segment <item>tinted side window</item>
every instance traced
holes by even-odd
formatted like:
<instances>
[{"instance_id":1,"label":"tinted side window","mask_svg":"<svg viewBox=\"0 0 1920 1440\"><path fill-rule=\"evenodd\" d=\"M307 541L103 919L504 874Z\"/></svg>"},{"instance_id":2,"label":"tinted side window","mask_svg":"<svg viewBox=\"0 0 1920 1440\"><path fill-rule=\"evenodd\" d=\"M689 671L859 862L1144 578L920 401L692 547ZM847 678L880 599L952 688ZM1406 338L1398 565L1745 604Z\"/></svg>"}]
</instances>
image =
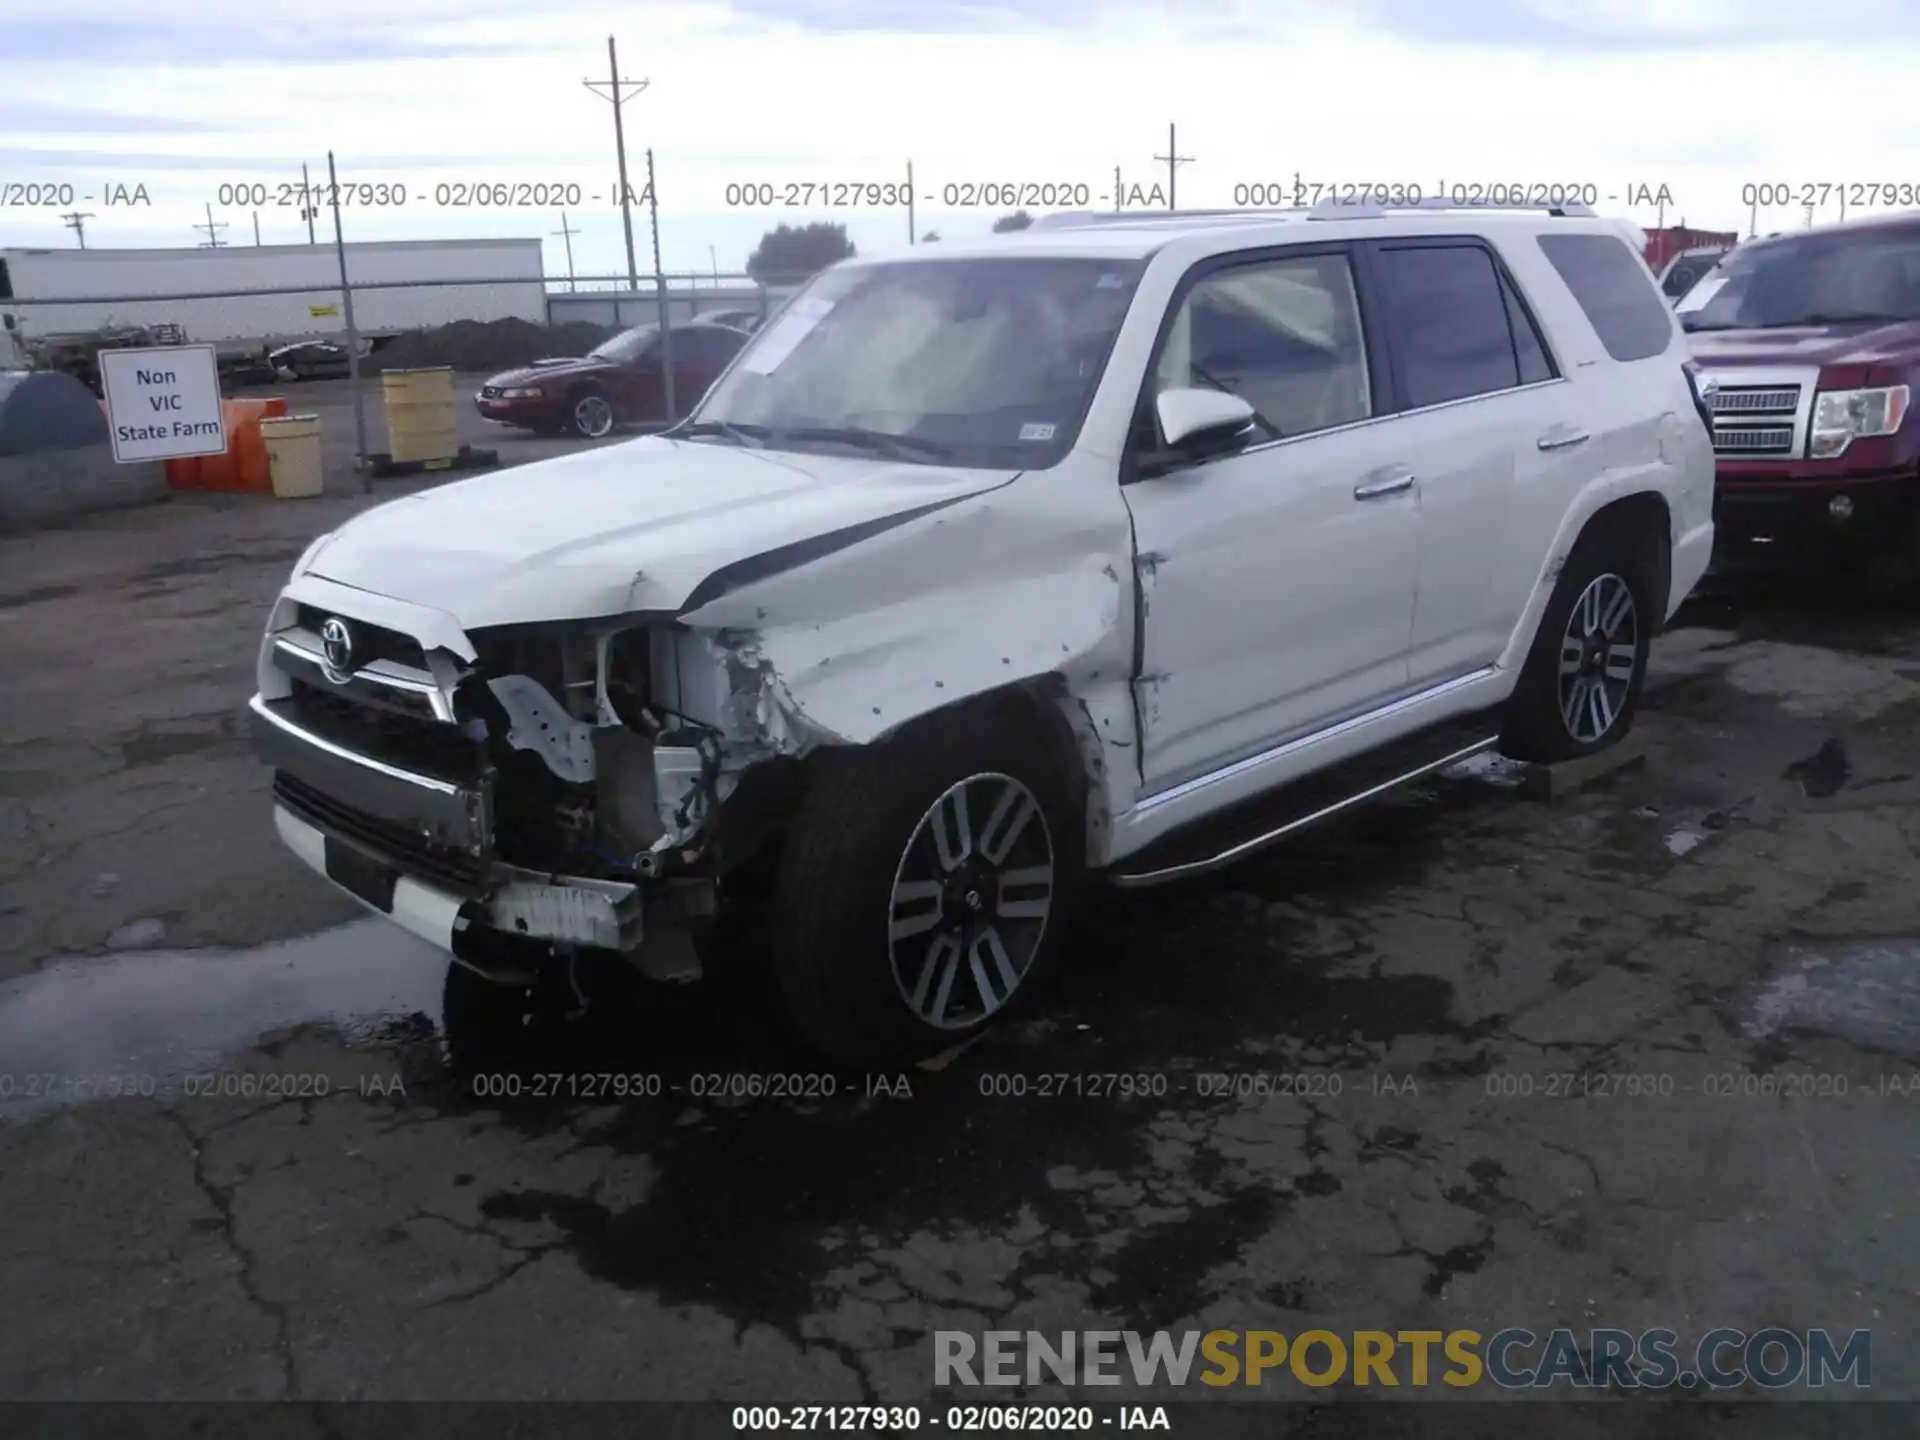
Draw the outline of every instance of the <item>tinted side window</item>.
<instances>
[{"instance_id":1,"label":"tinted side window","mask_svg":"<svg viewBox=\"0 0 1920 1440\"><path fill-rule=\"evenodd\" d=\"M1511 388L1520 383L1519 363L1508 318L1508 301L1490 255L1476 245L1450 245L1383 249L1377 262L1387 315L1400 357L1407 404L1415 408Z\"/></svg>"},{"instance_id":2,"label":"tinted side window","mask_svg":"<svg viewBox=\"0 0 1920 1440\"><path fill-rule=\"evenodd\" d=\"M0 259L0 299L12 299L13 295L7 263L4 259Z\"/></svg>"},{"instance_id":3,"label":"tinted side window","mask_svg":"<svg viewBox=\"0 0 1920 1440\"><path fill-rule=\"evenodd\" d=\"M1287 257L1237 266L1208 274L1186 293L1165 336L1154 370L1155 393L1170 388L1217 388L1240 395L1285 436L1300 435L1367 418L1372 414L1371 380L1356 291L1349 261L1343 253Z\"/></svg>"},{"instance_id":4,"label":"tinted side window","mask_svg":"<svg viewBox=\"0 0 1920 1440\"><path fill-rule=\"evenodd\" d=\"M1674 339L1672 313L1634 252L1617 236L1597 234L1571 234L1538 236L1538 244L1570 290L1612 359L1624 362L1640 360L1665 353Z\"/></svg>"},{"instance_id":5,"label":"tinted side window","mask_svg":"<svg viewBox=\"0 0 1920 1440\"><path fill-rule=\"evenodd\" d=\"M725 364L740 347L743 338L718 328L690 327L679 331L674 335L676 355L688 363L717 366Z\"/></svg>"},{"instance_id":6,"label":"tinted side window","mask_svg":"<svg viewBox=\"0 0 1920 1440\"><path fill-rule=\"evenodd\" d=\"M1525 304L1508 280L1503 277L1502 288L1513 338L1521 385L1538 383L1554 378L1556 374L1553 363L1547 354L1537 326Z\"/></svg>"}]
</instances>

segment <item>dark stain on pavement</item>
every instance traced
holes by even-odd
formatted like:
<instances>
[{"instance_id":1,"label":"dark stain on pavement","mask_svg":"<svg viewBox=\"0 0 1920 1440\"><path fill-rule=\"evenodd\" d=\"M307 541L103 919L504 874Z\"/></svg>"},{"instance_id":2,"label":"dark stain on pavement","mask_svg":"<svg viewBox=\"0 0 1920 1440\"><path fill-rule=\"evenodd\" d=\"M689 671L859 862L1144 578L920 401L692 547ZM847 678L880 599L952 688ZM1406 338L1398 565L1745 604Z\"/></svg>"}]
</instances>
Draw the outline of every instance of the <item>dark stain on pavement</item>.
<instances>
[{"instance_id":1,"label":"dark stain on pavement","mask_svg":"<svg viewBox=\"0 0 1920 1440\"><path fill-rule=\"evenodd\" d=\"M1813 755L1788 765L1783 777L1798 784L1807 797L1817 799L1830 798L1844 788L1852 773L1852 766L1845 747L1836 736L1827 739Z\"/></svg>"}]
</instances>

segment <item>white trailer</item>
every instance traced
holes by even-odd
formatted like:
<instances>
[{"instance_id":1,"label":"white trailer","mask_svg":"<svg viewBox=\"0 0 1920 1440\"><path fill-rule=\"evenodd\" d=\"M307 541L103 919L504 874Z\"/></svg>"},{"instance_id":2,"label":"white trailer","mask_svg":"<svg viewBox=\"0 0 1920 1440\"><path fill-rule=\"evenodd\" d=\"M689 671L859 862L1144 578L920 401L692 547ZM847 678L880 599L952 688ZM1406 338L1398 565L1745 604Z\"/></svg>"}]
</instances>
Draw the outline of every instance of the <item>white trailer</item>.
<instances>
[{"instance_id":1,"label":"white trailer","mask_svg":"<svg viewBox=\"0 0 1920 1440\"><path fill-rule=\"evenodd\" d=\"M0 318L23 339L117 327L178 326L188 340L235 351L304 339L343 336L346 327L336 247L323 244L149 249L0 249ZM543 326L548 320L540 239L352 242L345 247L357 331L371 339L464 319L486 321L515 317Z\"/></svg>"}]
</instances>

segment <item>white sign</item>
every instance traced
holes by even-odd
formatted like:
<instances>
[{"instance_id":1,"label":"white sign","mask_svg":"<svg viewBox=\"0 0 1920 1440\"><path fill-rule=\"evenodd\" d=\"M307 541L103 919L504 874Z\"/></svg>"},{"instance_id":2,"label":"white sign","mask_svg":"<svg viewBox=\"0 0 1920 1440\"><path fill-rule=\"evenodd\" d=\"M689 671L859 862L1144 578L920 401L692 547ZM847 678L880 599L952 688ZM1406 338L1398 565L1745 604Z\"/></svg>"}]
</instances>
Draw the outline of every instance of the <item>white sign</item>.
<instances>
[{"instance_id":1,"label":"white sign","mask_svg":"<svg viewBox=\"0 0 1920 1440\"><path fill-rule=\"evenodd\" d=\"M210 344L133 349L110 349L97 352L115 461L130 463L223 453L227 448L215 350Z\"/></svg>"}]
</instances>

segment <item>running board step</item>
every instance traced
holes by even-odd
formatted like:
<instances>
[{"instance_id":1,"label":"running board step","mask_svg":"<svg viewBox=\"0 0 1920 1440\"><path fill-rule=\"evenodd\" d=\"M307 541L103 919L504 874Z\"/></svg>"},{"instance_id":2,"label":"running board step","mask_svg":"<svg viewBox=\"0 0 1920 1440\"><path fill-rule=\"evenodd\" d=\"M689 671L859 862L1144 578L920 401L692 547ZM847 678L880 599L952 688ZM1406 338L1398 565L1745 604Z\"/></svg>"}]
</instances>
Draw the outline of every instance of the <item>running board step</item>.
<instances>
[{"instance_id":1,"label":"running board step","mask_svg":"<svg viewBox=\"0 0 1920 1440\"><path fill-rule=\"evenodd\" d=\"M1127 888L1152 886L1209 872L1244 858L1300 830L1495 747L1500 727L1498 710L1487 710L1443 723L1249 799L1161 837L1119 861L1109 875L1113 884Z\"/></svg>"}]
</instances>

